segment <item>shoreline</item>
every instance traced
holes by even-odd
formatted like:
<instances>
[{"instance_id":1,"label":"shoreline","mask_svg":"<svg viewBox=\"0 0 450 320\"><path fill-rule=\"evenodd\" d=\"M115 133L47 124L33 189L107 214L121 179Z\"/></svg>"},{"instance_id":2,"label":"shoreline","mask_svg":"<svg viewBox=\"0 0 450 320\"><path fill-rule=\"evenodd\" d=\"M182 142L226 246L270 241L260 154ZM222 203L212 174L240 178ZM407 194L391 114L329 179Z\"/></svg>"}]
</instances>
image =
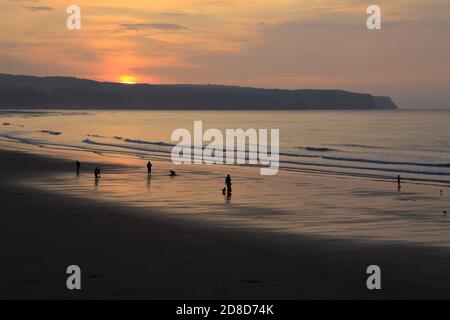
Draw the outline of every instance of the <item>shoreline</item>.
<instances>
[{"instance_id":1,"label":"shoreline","mask_svg":"<svg viewBox=\"0 0 450 320\"><path fill-rule=\"evenodd\" d=\"M207 223L193 223L168 217L153 208L137 208L55 194L13 184L19 176L39 176L56 170L62 172L73 169L73 162L19 153L0 151L1 167L1 189L3 208L1 218L1 298L12 299L86 298L91 299L282 299L409 299L450 298L450 293L446 285L450 281L448 249L429 246L386 243L370 243L335 239L331 237L288 234L254 228L217 228ZM71 264L79 264L82 270L83 291L73 293L65 288L65 268ZM378 263L382 270L382 291L372 292L365 287L367 266ZM146 214L149 210L154 212L151 216Z\"/></svg>"},{"instance_id":2,"label":"shoreline","mask_svg":"<svg viewBox=\"0 0 450 320\"><path fill-rule=\"evenodd\" d=\"M36 150L43 149L47 149L54 152L64 151L69 154L72 153L95 154L116 155L127 156L134 159L141 160L147 158L168 162L169 157L163 153L160 154L156 153L150 156L144 153L134 153L109 149L98 150L73 146L53 144L35 144L20 140L14 141L15 140L7 141L10 139L5 136L0 136L3 139L9 139L1 141L0 150L10 150L6 145L11 145L10 149L13 150L19 146L24 147L22 151L36 153ZM353 178L384 182L395 182L398 173L406 173L403 171L391 171L392 175L388 175L387 171L379 170L387 174L341 172L325 169L317 169L311 164L312 169L307 165L301 169L288 166L278 168L280 172L302 174L308 174L322 176L338 177L351 179ZM450 188L450 182L446 180L418 178L406 177L402 176L402 182L419 185L437 187ZM242 168L250 168L259 167L248 164L239 165L233 165ZM226 166L224 163L220 165ZM37 153L40 154L39 150Z\"/></svg>"},{"instance_id":3,"label":"shoreline","mask_svg":"<svg viewBox=\"0 0 450 320\"><path fill-rule=\"evenodd\" d=\"M293 112L272 114L263 112L259 115L249 112L242 112L240 121L236 125L243 127L255 120L259 122L261 128L272 127L273 123L268 119L275 119L283 133L280 143L284 146L280 152L280 171L350 176L372 179L394 180L400 174L403 181L450 187L450 175L445 144L442 151L433 141L438 138L447 125L443 120L449 114L431 113L425 114L408 112L404 115L398 115L355 113L341 114L333 112L316 113L312 111L305 114ZM156 157L170 160L171 148L175 145L169 138L176 127L191 128L192 124L201 116L204 123L223 131L227 128L233 128L232 114L186 112L181 114L176 124L172 124L176 113L156 111L142 111L128 112L113 110L94 111L82 110L59 111L49 110L41 110L42 114L32 115L4 115L10 125L0 127L1 131L0 144L25 144L30 144L29 148L49 148L49 153L53 153L55 149L82 150L100 153L112 153L139 158ZM427 134L423 137L409 138L417 135L398 135L395 130L398 126L409 130L405 119L423 118L425 124L436 123L433 127L427 128L428 133L436 130L437 134ZM334 124L334 119L339 119L350 125L349 130L361 133L356 137L349 137ZM299 129L289 123L294 119L303 125ZM366 129L362 124L373 118L374 123ZM374 130L377 123L382 123L386 130ZM319 119L318 128L306 119ZM414 145L416 140L421 142L424 138L428 143ZM298 143L288 137L297 136ZM62 133L54 136L45 132ZM373 131L369 136L367 130ZM309 132L317 132L310 136ZM329 135L321 134L328 131ZM386 118L391 119L385 123Z\"/></svg>"}]
</instances>

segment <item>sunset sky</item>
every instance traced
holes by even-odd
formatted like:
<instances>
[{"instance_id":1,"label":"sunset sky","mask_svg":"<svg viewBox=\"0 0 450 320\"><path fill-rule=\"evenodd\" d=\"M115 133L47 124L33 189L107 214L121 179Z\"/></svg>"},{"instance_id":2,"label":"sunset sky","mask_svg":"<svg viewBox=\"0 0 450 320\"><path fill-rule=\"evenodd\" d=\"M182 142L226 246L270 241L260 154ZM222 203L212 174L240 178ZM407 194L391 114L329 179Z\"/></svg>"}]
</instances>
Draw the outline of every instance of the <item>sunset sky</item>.
<instances>
[{"instance_id":1,"label":"sunset sky","mask_svg":"<svg viewBox=\"0 0 450 320\"><path fill-rule=\"evenodd\" d=\"M0 0L0 73L40 75L65 75L106 81L164 83L210 83L275 88L336 88L390 96L402 107L450 107L450 0L391 0L385 1L351 0L91 0ZM81 7L82 30L69 31L66 27L66 7L74 3ZM382 30L371 31L366 28L367 7L373 3L382 8Z\"/></svg>"}]
</instances>

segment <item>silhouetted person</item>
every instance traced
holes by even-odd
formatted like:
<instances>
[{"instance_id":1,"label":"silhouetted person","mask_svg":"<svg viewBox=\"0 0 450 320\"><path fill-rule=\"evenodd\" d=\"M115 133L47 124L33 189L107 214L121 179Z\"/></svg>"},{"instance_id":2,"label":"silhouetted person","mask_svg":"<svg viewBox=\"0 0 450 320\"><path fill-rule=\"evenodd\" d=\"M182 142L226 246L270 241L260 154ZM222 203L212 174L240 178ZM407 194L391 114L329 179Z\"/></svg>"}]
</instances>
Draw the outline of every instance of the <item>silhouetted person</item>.
<instances>
[{"instance_id":1,"label":"silhouetted person","mask_svg":"<svg viewBox=\"0 0 450 320\"><path fill-rule=\"evenodd\" d=\"M171 170L170 171L170 176L174 177L175 176L177 175L175 171Z\"/></svg>"},{"instance_id":2,"label":"silhouetted person","mask_svg":"<svg viewBox=\"0 0 450 320\"><path fill-rule=\"evenodd\" d=\"M226 195L226 190L225 186L222 190L222 194L225 195Z\"/></svg>"},{"instance_id":3,"label":"silhouetted person","mask_svg":"<svg viewBox=\"0 0 450 320\"><path fill-rule=\"evenodd\" d=\"M94 170L95 179L97 180L99 179L101 174L101 171L97 166Z\"/></svg>"},{"instance_id":4,"label":"silhouetted person","mask_svg":"<svg viewBox=\"0 0 450 320\"><path fill-rule=\"evenodd\" d=\"M149 161L147 164L148 174L151 175L152 173L152 163Z\"/></svg>"},{"instance_id":5,"label":"silhouetted person","mask_svg":"<svg viewBox=\"0 0 450 320\"><path fill-rule=\"evenodd\" d=\"M227 189L227 194L228 196L231 195L232 191L232 183L230 174L228 174L225 180L225 184Z\"/></svg>"},{"instance_id":6,"label":"silhouetted person","mask_svg":"<svg viewBox=\"0 0 450 320\"><path fill-rule=\"evenodd\" d=\"M75 163L76 165L76 172L78 176L80 172L80 167L81 165L79 161L77 159Z\"/></svg>"},{"instance_id":7,"label":"silhouetted person","mask_svg":"<svg viewBox=\"0 0 450 320\"><path fill-rule=\"evenodd\" d=\"M401 189L401 176L399 175L398 174L397 179L398 189Z\"/></svg>"}]
</instances>

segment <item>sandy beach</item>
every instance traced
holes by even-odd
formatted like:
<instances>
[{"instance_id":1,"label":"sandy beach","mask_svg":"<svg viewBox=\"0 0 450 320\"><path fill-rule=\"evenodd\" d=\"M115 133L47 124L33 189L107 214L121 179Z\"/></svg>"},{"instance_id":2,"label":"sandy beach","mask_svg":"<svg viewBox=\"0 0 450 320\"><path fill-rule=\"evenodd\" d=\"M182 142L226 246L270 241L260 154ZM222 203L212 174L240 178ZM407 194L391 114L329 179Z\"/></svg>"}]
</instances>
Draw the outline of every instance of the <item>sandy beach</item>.
<instances>
[{"instance_id":1,"label":"sandy beach","mask_svg":"<svg viewBox=\"0 0 450 320\"><path fill-rule=\"evenodd\" d=\"M78 196L32 185L27 186L23 181L38 181L55 175L74 175L73 161L45 157L22 152L1 151L1 197L1 262L0 299L29 298L156 299L312 299L449 298L450 294L448 289L450 260L449 247L397 241L365 241L310 233L290 232L276 227L270 228L247 224L239 225L218 220L180 218L176 213L170 214L155 207L130 205L120 202ZM73 263L82 268L82 290L75 292L66 289L66 267ZM366 289L366 268L374 263L382 268L382 290L376 292ZM110 164L103 167L105 171L122 170L124 165ZM83 166L92 181L90 169L94 164L84 161ZM270 213L255 207L262 215ZM315 182L326 178L315 177ZM383 183L377 182L381 189Z\"/></svg>"},{"instance_id":2,"label":"sandy beach","mask_svg":"<svg viewBox=\"0 0 450 320\"><path fill-rule=\"evenodd\" d=\"M402 311L411 310L402 300L450 300L450 60L450 0L380 1L374 4L351 0L289 1L113 1L0 0L0 80L0 300L82 300L127 300L127 319L131 300L142 300L150 317L158 311L182 317L225 315L252 318L273 316L268 307L248 310L249 305L274 304L274 318L288 318L286 304L299 318L306 312L297 302L314 300L314 313L337 308L318 307L317 300L370 300L366 313L373 313L372 300L401 300ZM238 300L240 306L214 310Z\"/></svg>"}]
</instances>

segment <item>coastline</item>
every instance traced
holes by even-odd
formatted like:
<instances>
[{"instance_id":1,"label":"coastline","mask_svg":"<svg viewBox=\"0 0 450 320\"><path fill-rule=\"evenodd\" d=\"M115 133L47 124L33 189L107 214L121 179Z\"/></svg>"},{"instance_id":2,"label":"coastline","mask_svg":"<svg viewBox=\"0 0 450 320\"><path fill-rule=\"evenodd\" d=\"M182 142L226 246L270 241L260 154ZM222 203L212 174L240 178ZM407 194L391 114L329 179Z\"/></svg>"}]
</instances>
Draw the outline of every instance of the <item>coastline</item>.
<instances>
[{"instance_id":1,"label":"coastline","mask_svg":"<svg viewBox=\"0 0 450 320\"><path fill-rule=\"evenodd\" d=\"M340 90L304 89L297 90L279 89L270 89L221 85L171 84L128 83L98 82L93 80L67 77L41 77L4 74L0 74L0 89L8 90L11 85L20 88L20 99L13 90L11 96L0 102L0 107L26 108L58 108L62 109L71 108L128 109L155 110L282 110L389 110L398 108L390 97ZM72 92L69 96L64 95L66 91ZM61 88L66 89L61 93Z\"/></svg>"},{"instance_id":2,"label":"coastline","mask_svg":"<svg viewBox=\"0 0 450 320\"><path fill-rule=\"evenodd\" d=\"M441 299L450 297L447 285L450 281L448 248L402 243L376 242L372 243L346 240L330 237L283 233L259 228L237 228L228 225L222 229L208 222L194 223L169 217L154 208L137 208L96 200L83 199L41 190L15 183L17 179L44 176L56 171L69 172L73 170L73 162L17 152L0 151L2 209L1 220L1 299L39 298L140 299L341 299L349 298L360 299ZM74 293L65 288L66 266L77 263L82 269L83 290ZM382 267L382 291L372 292L365 287L367 265L378 264Z\"/></svg>"}]
</instances>

